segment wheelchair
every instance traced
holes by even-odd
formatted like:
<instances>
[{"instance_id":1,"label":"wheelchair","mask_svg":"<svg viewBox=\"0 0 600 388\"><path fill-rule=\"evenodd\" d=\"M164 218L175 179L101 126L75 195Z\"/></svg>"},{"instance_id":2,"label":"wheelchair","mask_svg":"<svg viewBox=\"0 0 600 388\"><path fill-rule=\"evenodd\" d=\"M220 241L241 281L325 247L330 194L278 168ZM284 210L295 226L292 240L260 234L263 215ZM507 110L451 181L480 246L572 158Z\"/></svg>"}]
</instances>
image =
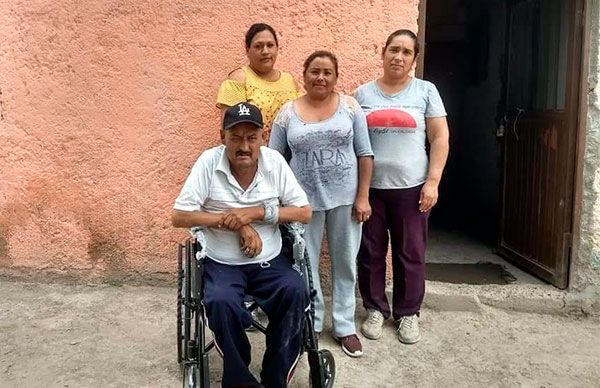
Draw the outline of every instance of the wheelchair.
<instances>
[{"instance_id":1,"label":"wheelchair","mask_svg":"<svg viewBox=\"0 0 600 388\"><path fill-rule=\"evenodd\" d=\"M206 255L206 241L201 228L192 228L192 236L183 243L178 244L177 331L177 360L183 375L183 388L206 387L210 386L208 353L215 347L214 339L207 340L207 328L204 322L203 295L202 281L203 277L203 266ZM313 288L312 275L303 237L304 227L298 223L280 225L283 242L282 252L293 256L294 262L293 266L305 280L310 297L310 307L305 314L304 338L302 352L307 352L309 368L309 385L314 388L332 388L335 378L335 363L333 355L329 350L318 348L318 339L314 329L314 299L316 292ZM251 325L264 334L267 328L254 318ZM248 308L251 312L258 307L255 301Z\"/></svg>"}]
</instances>

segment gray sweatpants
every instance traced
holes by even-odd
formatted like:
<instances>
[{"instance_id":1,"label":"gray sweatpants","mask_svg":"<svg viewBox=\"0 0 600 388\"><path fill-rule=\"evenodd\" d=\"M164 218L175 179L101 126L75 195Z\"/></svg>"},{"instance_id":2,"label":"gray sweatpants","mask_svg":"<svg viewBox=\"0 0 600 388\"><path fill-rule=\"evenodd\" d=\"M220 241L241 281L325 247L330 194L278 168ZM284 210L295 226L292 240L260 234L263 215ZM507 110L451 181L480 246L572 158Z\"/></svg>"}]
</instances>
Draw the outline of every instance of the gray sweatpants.
<instances>
[{"instance_id":1,"label":"gray sweatpants","mask_svg":"<svg viewBox=\"0 0 600 388\"><path fill-rule=\"evenodd\" d=\"M315 331L319 332L323 331L324 313L324 306L323 295L320 283L319 270L320 255L324 229L326 225L331 261L332 296L333 316L333 335L341 337L356 333L354 317L355 311L356 259L361 237L361 224L357 223L351 218L352 205L338 207L324 211L313 211L312 221L306 228L305 236L307 252L310 258L314 287L317 292L315 303Z\"/></svg>"}]
</instances>

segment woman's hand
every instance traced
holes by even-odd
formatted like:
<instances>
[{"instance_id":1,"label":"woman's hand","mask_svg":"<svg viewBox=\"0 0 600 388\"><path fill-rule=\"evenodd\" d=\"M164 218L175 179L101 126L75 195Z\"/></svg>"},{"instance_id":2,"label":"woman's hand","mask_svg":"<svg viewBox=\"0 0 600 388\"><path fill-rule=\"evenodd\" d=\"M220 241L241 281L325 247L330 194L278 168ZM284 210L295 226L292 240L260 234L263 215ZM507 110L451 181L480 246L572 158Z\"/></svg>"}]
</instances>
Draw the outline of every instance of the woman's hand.
<instances>
[{"instance_id":1,"label":"woman's hand","mask_svg":"<svg viewBox=\"0 0 600 388\"><path fill-rule=\"evenodd\" d=\"M358 223L361 223L366 221L370 218L371 214L371 207L369 203L368 197L357 196L353 205L352 214L353 219Z\"/></svg>"},{"instance_id":2,"label":"woman's hand","mask_svg":"<svg viewBox=\"0 0 600 388\"><path fill-rule=\"evenodd\" d=\"M424 212L431 210L433 206L437 203L438 197L438 186L439 182L428 178L423 186L420 194L419 205L419 211Z\"/></svg>"},{"instance_id":3,"label":"woman's hand","mask_svg":"<svg viewBox=\"0 0 600 388\"><path fill-rule=\"evenodd\" d=\"M243 253L248 257L255 257L261 253L263 244L261 239L258 233L252 226L248 225L244 225L239 228L240 238L240 248Z\"/></svg>"}]
</instances>

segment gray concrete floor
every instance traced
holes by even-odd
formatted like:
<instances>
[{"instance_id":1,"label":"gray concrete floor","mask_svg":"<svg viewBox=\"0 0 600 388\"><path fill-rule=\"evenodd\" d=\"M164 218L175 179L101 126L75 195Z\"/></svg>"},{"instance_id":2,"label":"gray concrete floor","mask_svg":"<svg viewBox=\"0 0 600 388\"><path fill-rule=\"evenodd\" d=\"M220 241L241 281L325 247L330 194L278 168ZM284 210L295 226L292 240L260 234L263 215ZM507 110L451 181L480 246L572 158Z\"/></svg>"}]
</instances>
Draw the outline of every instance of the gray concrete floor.
<instances>
[{"instance_id":1,"label":"gray concrete floor","mask_svg":"<svg viewBox=\"0 0 600 388\"><path fill-rule=\"evenodd\" d=\"M175 331L175 287L138 287L126 286L45 284L8 281L0 279L0 387L181 387L181 377L176 360ZM335 387L435 387L446 386L469 387L597 387L600 379L600 321L591 317L550 315L517 313L483 306L478 312L422 310L421 325L423 339L416 345L403 345L398 342L393 321L386 322L383 337L377 341L363 340L365 354L362 358L352 359L344 355L330 335L330 320L322 336L321 346L332 351L336 360L337 377ZM253 347L251 371L259 373L265 338L257 332L249 335ZM291 387L308 387L308 369L305 357L301 360ZM210 357L213 387L219 387L222 361L213 350ZM357 312L357 323L364 319L364 311L360 307Z\"/></svg>"},{"instance_id":2,"label":"gray concrete floor","mask_svg":"<svg viewBox=\"0 0 600 388\"><path fill-rule=\"evenodd\" d=\"M496 247L488 245L470 236L466 233L458 231L450 231L439 228L431 228L429 232L428 247L426 257L426 262L435 263L474 264L481 262L487 262L501 265L517 279L513 284L526 284L552 287L551 285L527 273L512 264L495 253Z\"/></svg>"}]
</instances>

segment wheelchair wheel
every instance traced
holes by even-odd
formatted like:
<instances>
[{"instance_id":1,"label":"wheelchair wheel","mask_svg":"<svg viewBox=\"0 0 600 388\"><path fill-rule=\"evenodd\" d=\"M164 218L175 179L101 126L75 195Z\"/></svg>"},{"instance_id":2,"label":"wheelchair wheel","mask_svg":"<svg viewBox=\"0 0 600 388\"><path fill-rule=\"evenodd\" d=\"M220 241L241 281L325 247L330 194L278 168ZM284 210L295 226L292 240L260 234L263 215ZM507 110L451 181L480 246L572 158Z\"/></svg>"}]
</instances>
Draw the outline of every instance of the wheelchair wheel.
<instances>
[{"instance_id":1,"label":"wheelchair wheel","mask_svg":"<svg viewBox=\"0 0 600 388\"><path fill-rule=\"evenodd\" d=\"M177 362L180 363L182 362L183 354L183 344L184 340L182 332L183 330L183 325L181 301L178 294L177 317Z\"/></svg>"},{"instance_id":2,"label":"wheelchair wheel","mask_svg":"<svg viewBox=\"0 0 600 388\"><path fill-rule=\"evenodd\" d=\"M184 369L183 388L200 388L200 374L198 368L194 363L190 365L186 365Z\"/></svg>"},{"instance_id":3,"label":"wheelchair wheel","mask_svg":"<svg viewBox=\"0 0 600 388\"><path fill-rule=\"evenodd\" d=\"M323 349L309 353L309 363L310 369L309 386L312 388L329 388L333 387L335 376L335 361L332 353L329 350Z\"/></svg>"},{"instance_id":4,"label":"wheelchair wheel","mask_svg":"<svg viewBox=\"0 0 600 388\"><path fill-rule=\"evenodd\" d=\"M183 255L183 245L179 244L178 249L177 279L177 347L177 362L181 364L183 356L183 345L184 341L183 334L183 312L182 308L183 302L183 280L184 274L182 265Z\"/></svg>"}]
</instances>

